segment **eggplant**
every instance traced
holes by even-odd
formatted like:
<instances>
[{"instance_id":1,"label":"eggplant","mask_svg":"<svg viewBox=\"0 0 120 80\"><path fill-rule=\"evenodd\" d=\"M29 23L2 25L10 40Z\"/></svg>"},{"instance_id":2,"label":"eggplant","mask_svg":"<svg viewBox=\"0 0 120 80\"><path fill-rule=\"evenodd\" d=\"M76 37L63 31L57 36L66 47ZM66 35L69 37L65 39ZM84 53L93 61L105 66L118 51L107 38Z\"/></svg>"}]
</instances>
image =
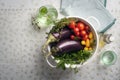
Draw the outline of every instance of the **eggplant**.
<instances>
[{"instance_id":1,"label":"eggplant","mask_svg":"<svg viewBox=\"0 0 120 80\"><path fill-rule=\"evenodd\" d=\"M69 38L72 33L71 30L67 29L69 28L65 28L63 29L59 32L53 33L52 34L55 38L61 40Z\"/></svg>"},{"instance_id":2,"label":"eggplant","mask_svg":"<svg viewBox=\"0 0 120 80\"><path fill-rule=\"evenodd\" d=\"M56 53L60 54L65 53L69 53L74 51L78 51L83 49L83 46L81 45L79 41L67 39L65 40L63 40L57 43L55 47L54 48L53 46L51 51L54 55Z\"/></svg>"},{"instance_id":3,"label":"eggplant","mask_svg":"<svg viewBox=\"0 0 120 80\"><path fill-rule=\"evenodd\" d=\"M72 33L72 31L69 29L68 28L63 28L60 32L53 32L53 33L51 33L48 35L48 38L44 45L43 45L43 49L42 50L44 50L48 46L49 43L54 42L60 40L66 39L69 38ZM44 52L44 51L43 51Z\"/></svg>"}]
</instances>

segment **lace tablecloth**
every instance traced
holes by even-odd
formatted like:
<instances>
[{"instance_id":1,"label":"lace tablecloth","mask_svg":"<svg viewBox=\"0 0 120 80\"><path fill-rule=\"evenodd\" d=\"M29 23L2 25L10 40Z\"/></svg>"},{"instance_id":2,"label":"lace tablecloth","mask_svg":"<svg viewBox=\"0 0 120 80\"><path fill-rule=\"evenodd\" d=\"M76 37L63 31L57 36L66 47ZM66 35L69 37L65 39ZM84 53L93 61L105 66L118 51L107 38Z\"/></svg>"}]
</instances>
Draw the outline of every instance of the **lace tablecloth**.
<instances>
[{"instance_id":1,"label":"lace tablecloth","mask_svg":"<svg viewBox=\"0 0 120 80\"><path fill-rule=\"evenodd\" d=\"M120 23L120 0L108 0L107 3L107 8L111 13L111 14L115 16L117 20L114 26L107 31L106 33L112 33L115 38L114 42L105 46L102 50L102 51L107 50L114 50L117 54L118 58L116 63L113 65L108 67L104 67L100 65L99 60L99 52L90 63L85 65L80 68L78 73L76 74L72 71L68 69L64 71L60 69L54 69L49 66L46 62L41 54L40 48L45 41L45 31L47 30L36 31L31 24L31 18L36 12L39 7L46 4L53 4L58 10L59 12L60 4L60 0L0 0L0 80L120 80L120 42L119 44L120 38L120 33L119 29ZM63 16L59 14L59 18Z\"/></svg>"}]
</instances>

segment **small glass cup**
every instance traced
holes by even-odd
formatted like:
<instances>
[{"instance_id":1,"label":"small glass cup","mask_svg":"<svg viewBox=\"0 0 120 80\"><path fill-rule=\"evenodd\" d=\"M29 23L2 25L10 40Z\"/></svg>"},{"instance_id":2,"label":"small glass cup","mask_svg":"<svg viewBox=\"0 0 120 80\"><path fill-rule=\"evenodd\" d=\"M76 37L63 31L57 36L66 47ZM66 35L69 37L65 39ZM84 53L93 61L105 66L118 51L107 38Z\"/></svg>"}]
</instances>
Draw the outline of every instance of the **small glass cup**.
<instances>
[{"instance_id":1,"label":"small glass cup","mask_svg":"<svg viewBox=\"0 0 120 80\"><path fill-rule=\"evenodd\" d=\"M103 65L108 66L115 64L116 60L117 60L117 56L115 52L110 50L103 52L100 56L100 61Z\"/></svg>"},{"instance_id":2,"label":"small glass cup","mask_svg":"<svg viewBox=\"0 0 120 80\"><path fill-rule=\"evenodd\" d=\"M55 21L56 21L58 16L58 12L57 12L56 8L51 5L44 5L46 6L41 6L39 9L39 11L37 15L33 18L32 24L36 26L38 27L36 28L40 28L47 27L53 25Z\"/></svg>"}]
</instances>

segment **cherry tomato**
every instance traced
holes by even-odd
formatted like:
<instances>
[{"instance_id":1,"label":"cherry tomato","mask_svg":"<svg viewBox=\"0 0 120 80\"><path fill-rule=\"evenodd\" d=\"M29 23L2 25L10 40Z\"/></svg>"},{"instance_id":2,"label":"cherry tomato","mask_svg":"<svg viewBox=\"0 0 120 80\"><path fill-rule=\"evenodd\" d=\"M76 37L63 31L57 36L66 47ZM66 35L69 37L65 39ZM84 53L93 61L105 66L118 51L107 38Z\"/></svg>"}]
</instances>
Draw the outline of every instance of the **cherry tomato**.
<instances>
[{"instance_id":1,"label":"cherry tomato","mask_svg":"<svg viewBox=\"0 0 120 80\"><path fill-rule=\"evenodd\" d=\"M85 26L85 30L89 30L89 26Z\"/></svg>"},{"instance_id":2,"label":"cherry tomato","mask_svg":"<svg viewBox=\"0 0 120 80\"><path fill-rule=\"evenodd\" d=\"M81 42L82 45L85 45L85 41L83 39Z\"/></svg>"},{"instance_id":3,"label":"cherry tomato","mask_svg":"<svg viewBox=\"0 0 120 80\"><path fill-rule=\"evenodd\" d=\"M84 50L88 51L88 47L84 47Z\"/></svg>"},{"instance_id":4,"label":"cherry tomato","mask_svg":"<svg viewBox=\"0 0 120 80\"><path fill-rule=\"evenodd\" d=\"M88 35L87 34L83 36L83 40L87 40L88 39Z\"/></svg>"},{"instance_id":5,"label":"cherry tomato","mask_svg":"<svg viewBox=\"0 0 120 80\"><path fill-rule=\"evenodd\" d=\"M94 39L90 39L90 40L91 45L94 41Z\"/></svg>"},{"instance_id":6,"label":"cherry tomato","mask_svg":"<svg viewBox=\"0 0 120 80\"><path fill-rule=\"evenodd\" d=\"M74 37L76 36L72 35L69 37L73 40L76 38Z\"/></svg>"},{"instance_id":7,"label":"cherry tomato","mask_svg":"<svg viewBox=\"0 0 120 80\"><path fill-rule=\"evenodd\" d=\"M79 31L74 33L76 34L75 35L79 37L80 33Z\"/></svg>"},{"instance_id":8,"label":"cherry tomato","mask_svg":"<svg viewBox=\"0 0 120 80\"><path fill-rule=\"evenodd\" d=\"M79 30L84 30L85 26L84 23L80 22L78 23L77 24L77 28L78 26Z\"/></svg>"},{"instance_id":9,"label":"cherry tomato","mask_svg":"<svg viewBox=\"0 0 120 80\"><path fill-rule=\"evenodd\" d=\"M91 51L92 49L93 51L92 47L87 48Z\"/></svg>"},{"instance_id":10,"label":"cherry tomato","mask_svg":"<svg viewBox=\"0 0 120 80\"><path fill-rule=\"evenodd\" d=\"M71 21L69 25L69 28L74 29L76 24L75 21Z\"/></svg>"},{"instance_id":11,"label":"cherry tomato","mask_svg":"<svg viewBox=\"0 0 120 80\"><path fill-rule=\"evenodd\" d=\"M89 34L90 30L90 27L89 26L85 26L85 29L88 34Z\"/></svg>"},{"instance_id":12,"label":"cherry tomato","mask_svg":"<svg viewBox=\"0 0 120 80\"><path fill-rule=\"evenodd\" d=\"M86 47L90 47L90 40L88 38L86 41Z\"/></svg>"},{"instance_id":13,"label":"cherry tomato","mask_svg":"<svg viewBox=\"0 0 120 80\"><path fill-rule=\"evenodd\" d=\"M91 31L89 34L89 38L92 39L93 37L93 33Z\"/></svg>"},{"instance_id":14,"label":"cherry tomato","mask_svg":"<svg viewBox=\"0 0 120 80\"><path fill-rule=\"evenodd\" d=\"M74 28L74 32L79 32L79 28L75 27L77 28Z\"/></svg>"},{"instance_id":15,"label":"cherry tomato","mask_svg":"<svg viewBox=\"0 0 120 80\"><path fill-rule=\"evenodd\" d=\"M87 34L85 30L82 30L80 34L80 35L84 37L86 34Z\"/></svg>"}]
</instances>

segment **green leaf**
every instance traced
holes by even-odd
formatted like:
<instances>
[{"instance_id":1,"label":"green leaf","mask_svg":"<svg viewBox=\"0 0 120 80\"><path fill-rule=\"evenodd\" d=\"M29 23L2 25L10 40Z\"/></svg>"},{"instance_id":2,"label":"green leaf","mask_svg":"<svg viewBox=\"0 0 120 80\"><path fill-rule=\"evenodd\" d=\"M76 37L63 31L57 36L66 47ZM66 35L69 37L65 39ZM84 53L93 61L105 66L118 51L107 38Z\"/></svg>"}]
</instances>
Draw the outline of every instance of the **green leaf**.
<instances>
[{"instance_id":1,"label":"green leaf","mask_svg":"<svg viewBox=\"0 0 120 80\"><path fill-rule=\"evenodd\" d=\"M57 67L61 68L60 67L65 70L65 63L68 64L72 64L70 65L75 64L83 64L88 58L89 60L90 55L91 57L91 52L83 50L80 50L80 51L68 53L64 53L63 55L55 56L56 61L57 60L61 60L60 61L57 66Z\"/></svg>"},{"instance_id":2,"label":"green leaf","mask_svg":"<svg viewBox=\"0 0 120 80\"><path fill-rule=\"evenodd\" d=\"M57 64L58 69L59 68L61 67L64 71L66 69L65 66L65 64L63 60L59 60L61 61Z\"/></svg>"}]
</instances>

